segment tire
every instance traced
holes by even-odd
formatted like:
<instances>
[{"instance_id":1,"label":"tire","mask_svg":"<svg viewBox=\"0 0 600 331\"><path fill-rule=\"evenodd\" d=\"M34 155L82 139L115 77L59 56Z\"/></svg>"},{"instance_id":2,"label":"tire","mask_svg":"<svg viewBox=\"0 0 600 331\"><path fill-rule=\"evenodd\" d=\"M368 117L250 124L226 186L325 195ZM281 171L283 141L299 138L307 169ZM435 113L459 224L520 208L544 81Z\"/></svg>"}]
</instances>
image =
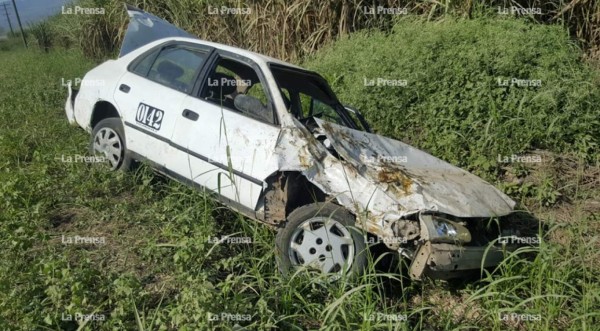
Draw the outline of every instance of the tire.
<instances>
[{"instance_id":1,"label":"tire","mask_svg":"<svg viewBox=\"0 0 600 331\"><path fill-rule=\"evenodd\" d=\"M107 163L112 171L123 170L129 170L132 168L133 162L129 152L126 147L125 136L123 126L119 118L106 118L97 123L92 132L89 148L91 154L95 156L106 158Z\"/></svg>"},{"instance_id":2,"label":"tire","mask_svg":"<svg viewBox=\"0 0 600 331\"><path fill-rule=\"evenodd\" d=\"M333 274L331 278L335 280L345 273L350 276L354 277L362 274L368 262L367 256L368 252L362 232L354 227L355 219L344 207L330 203L313 203L299 208L290 213L284 227L280 229L276 237L276 248L279 267L282 273L286 274L297 267L304 266L328 274Z\"/></svg>"}]
</instances>

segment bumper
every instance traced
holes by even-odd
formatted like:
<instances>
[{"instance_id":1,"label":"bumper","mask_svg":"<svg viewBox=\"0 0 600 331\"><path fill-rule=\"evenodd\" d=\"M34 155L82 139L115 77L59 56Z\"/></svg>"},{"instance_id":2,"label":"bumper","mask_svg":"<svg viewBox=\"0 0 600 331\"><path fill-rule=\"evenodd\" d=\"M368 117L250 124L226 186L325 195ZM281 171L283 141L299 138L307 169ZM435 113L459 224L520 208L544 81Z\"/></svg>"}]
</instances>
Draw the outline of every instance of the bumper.
<instances>
[{"instance_id":1,"label":"bumper","mask_svg":"<svg viewBox=\"0 0 600 331\"><path fill-rule=\"evenodd\" d=\"M67 86L68 90L68 95L67 99L65 103L65 109L66 115L68 120L71 125L76 125L76 122L74 114L74 107L75 99L77 95L78 91L77 89L73 89L70 82L69 82Z\"/></svg>"},{"instance_id":2,"label":"bumper","mask_svg":"<svg viewBox=\"0 0 600 331\"><path fill-rule=\"evenodd\" d=\"M485 247L459 246L451 244L434 244L430 242L426 242L417 250L409 270L409 273L412 279L420 279L425 275L437 279L447 279L457 277L468 271L479 270L483 268L497 266L504 259L506 251L513 251L512 247L507 247L504 249L493 246L488 249Z\"/></svg>"}]
</instances>

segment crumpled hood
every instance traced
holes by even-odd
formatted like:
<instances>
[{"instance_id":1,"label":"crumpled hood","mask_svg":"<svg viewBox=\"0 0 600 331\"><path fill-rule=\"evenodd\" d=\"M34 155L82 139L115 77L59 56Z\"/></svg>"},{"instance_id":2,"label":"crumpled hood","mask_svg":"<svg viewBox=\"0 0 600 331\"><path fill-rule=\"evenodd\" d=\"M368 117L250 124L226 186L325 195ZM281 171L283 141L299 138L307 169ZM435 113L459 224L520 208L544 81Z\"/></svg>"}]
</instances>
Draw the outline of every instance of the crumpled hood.
<instances>
[{"instance_id":1,"label":"crumpled hood","mask_svg":"<svg viewBox=\"0 0 600 331\"><path fill-rule=\"evenodd\" d=\"M375 183L404 208L406 212L425 210L437 211L459 217L489 217L506 215L513 211L516 202L487 182L472 174L402 142L374 134L360 131L316 119L316 121L342 159L348 162L362 175Z\"/></svg>"}]
</instances>

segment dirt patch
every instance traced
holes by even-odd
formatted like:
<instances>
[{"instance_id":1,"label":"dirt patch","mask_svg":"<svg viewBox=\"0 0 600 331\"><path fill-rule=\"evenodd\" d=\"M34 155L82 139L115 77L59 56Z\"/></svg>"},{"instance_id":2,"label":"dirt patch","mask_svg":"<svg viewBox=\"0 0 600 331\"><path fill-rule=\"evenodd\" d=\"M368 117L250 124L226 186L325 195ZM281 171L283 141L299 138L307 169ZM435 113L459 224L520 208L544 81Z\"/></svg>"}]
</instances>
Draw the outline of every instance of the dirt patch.
<instances>
[{"instance_id":1,"label":"dirt patch","mask_svg":"<svg viewBox=\"0 0 600 331\"><path fill-rule=\"evenodd\" d=\"M587 200L584 209L597 213L600 209L600 203L598 191L600 187L600 165L590 165L573 154L559 154L543 150L535 150L527 155L540 158L541 162L518 163L509 163L502 166L503 174L501 181L519 187L525 197L521 202L530 209L547 208L558 208L562 205L572 205L577 200ZM589 197L583 196L582 193L589 193Z\"/></svg>"},{"instance_id":2,"label":"dirt patch","mask_svg":"<svg viewBox=\"0 0 600 331\"><path fill-rule=\"evenodd\" d=\"M71 206L54 209L48 216L49 225L47 232L50 239L42 245L50 245L66 256L72 265L80 265L84 259L88 259L102 270L109 270L115 272L128 272L133 271L142 278L148 271L148 267L139 255L136 248L147 246L146 238L150 238L149 230L142 225L130 223L118 218L107 220L92 209L82 206Z\"/></svg>"},{"instance_id":3,"label":"dirt patch","mask_svg":"<svg viewBox=\"0 0 600 331\"><path fill-rule=\"evenodd\" d=\"M59 208L52 211L48 216L48 221L51 227L56 231L63 231L67 230L81 219L88 218L92 211L85 207L67 207L65 208Z\"/></svg>"}]
</instances>

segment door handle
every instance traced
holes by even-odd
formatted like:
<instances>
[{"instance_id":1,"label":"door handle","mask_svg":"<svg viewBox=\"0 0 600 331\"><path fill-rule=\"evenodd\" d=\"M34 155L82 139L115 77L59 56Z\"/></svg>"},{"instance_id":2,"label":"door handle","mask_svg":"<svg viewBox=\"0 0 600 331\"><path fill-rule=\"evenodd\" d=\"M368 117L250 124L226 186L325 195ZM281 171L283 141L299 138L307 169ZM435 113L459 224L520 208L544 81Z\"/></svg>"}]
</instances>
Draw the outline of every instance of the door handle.
<instances>
[{"instance_id":1,"label":"door handle","mask_svg":"<svg viewBox=\"0 0 600 331\"><path fill-rule=\"evenodd\" d=\"M130 90L131 89L130 86L123 84L122 84L119 86L119 90L125 93L128 93Z\"/></svg>"},{"instance_id":2,"label":"door handle","mask_svg":"<svg viewBox=\"0 0 600 331\"><path fill-rule=\"evenodd\" d=\"M182 114L182 116L193 121L197 121L199 117L199 115L195 112L188 109L185 109Z\"/></svg>"}]
</instances>

